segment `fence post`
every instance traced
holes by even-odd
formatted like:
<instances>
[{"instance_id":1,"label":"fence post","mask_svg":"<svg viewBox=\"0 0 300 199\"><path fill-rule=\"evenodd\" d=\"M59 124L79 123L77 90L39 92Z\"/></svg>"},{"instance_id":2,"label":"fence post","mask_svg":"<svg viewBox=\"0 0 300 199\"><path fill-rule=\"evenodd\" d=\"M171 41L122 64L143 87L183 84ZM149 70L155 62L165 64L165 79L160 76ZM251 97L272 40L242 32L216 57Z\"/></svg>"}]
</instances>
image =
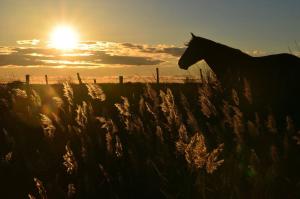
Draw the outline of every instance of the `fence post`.
<instances>
[{"instance_id":1,"label":"fence post","mask_svg":"<svg viewBox=\"0 0 300 199\"><path fill-rule=\"evenodd\" d=\"M209 73L207 75L207 83L210 84L211 80L211 72L209 70Z\"/></svg>"},{"instance_id":2,"label":"fence post","mask_svg":"<svg viewBox=\"0 0 300 199\"><path fill-rule=\"evenodd\" d=\"M187 76L186 75L185 83L190 83L190 78Z\"/></svg>"},{"instance_id":3,"label":"fence post","mask_svg":"<svg viewBox=\"0 0 300 199\"><path fill-rule=\"evenodd\" d=\"M79 73L77 73L77 77L80 85L81 83L82 85L82 81Z\"/></svg>"},{"instance_id":4,"label":"fence post","mask_svg":"<svg viewBox=\"0 0 300 199\"><path fill-rule=\"evenodd\" d=\"M119 84L123 84L123 76L119 76Z\"/></svg>"},{"instance_id":5,"label":"fence post","mask_svg":"<svg viewBox=\"0 0 300 199\"><path fill-rule=\"evenodd\" d=\"M160 76L159 78L159 68L156 68L156 81L158 86L160 82L159 80Z\"/></svg>"},{"instance_id":6,"label":"fence post","mask_svg":"<svg viewBox=\"0 0 300 199\"><path fill-rule=\"evenodd\" d=\"M26 84L29 85L30 83L30 75L28 74L26 74Z\"/></svg>"},{"instance_id":7,"label":"fence post","mask_svg":"<svg viewBox=\"0 0 300 199\"><path fill-rule=\"evenodd\" d=\"M45 78L46 85L48 85L48 77L46 73Z\"/></svg>"},{"instance_id":8,"label":"fence post","mask_svg":"<svg viewBox=\"0 0 300 199\"><path fill-rule=\"evenodd\" d=\"M200 81L203 85L204 81L203 76L202 69L200 69Z\"/></svg>"}]
</instances>

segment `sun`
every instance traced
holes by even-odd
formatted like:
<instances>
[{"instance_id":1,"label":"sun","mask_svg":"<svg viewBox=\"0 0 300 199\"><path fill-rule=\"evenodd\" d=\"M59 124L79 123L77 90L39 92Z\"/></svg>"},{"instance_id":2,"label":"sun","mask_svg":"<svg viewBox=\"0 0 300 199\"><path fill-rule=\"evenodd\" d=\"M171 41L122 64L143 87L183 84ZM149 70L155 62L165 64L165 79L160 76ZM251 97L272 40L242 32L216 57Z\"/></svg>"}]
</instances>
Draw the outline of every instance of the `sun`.
<instances>
[{"instance_id":1,"label":"sun","mask_svg":"<svg viewBox=\"0 0 300 199\"><path fill-rule=\"evenodd\" d=\"M77 33L72 27L66 26L57 26L52 32L50 36L50 47L51 47L62 50L71 50L77 47L79 42L78 34Z\"/></svg>"}]
</instances>

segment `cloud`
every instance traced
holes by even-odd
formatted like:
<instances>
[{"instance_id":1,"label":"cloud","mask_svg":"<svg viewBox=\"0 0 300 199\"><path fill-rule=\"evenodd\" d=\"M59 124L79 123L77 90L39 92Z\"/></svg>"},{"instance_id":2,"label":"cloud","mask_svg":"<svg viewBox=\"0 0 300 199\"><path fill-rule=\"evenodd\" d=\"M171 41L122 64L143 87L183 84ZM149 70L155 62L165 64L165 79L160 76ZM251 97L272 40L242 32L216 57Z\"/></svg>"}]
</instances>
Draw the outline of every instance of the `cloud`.
<instances>
[{"instance_id":1,"label":"cloud","mask_svg":"<svg viewBox=\"0 0 300 199\"><path fill-rule=\"evenodd\" d=\"M10 52L5 54L0 54L0 66L12 65L17 66L81 66L90 66L113 65L117 65L138 66L157 65L165 61L152 58L151 57L141 56L111 54L111 50L107 48L107 51L101 50L82 50L78 49L71 52L63 52L57 49L43 48L40 47L36 48L32 47L28 48L23 47L21 48L12 48Z\"/></svg>"},{"instance_id":2,"label":"cloud","mask_svg":"<svg viewBox=\"0 0 300 199\"><path fill-rule=\"evenodd\" d=\"M300 57L300 51L297 51L293 52L293 54L299 57Z\"/></svg>"},{"instance_id":3,"label":"cloud","mask_svg":"<svg viewBox=\"0 0 300 199\"><path fill-rule=\"evenodd\" d=\"M81 41L80 44L92 45L97 44L97 41Z\"/></svg>"},{"instance_id":4,"label":"cloud","mask_svg":"<svg viewBox=\"0 0 300 199\"><path fill-rule=\"evenodd\" d=\"M252 50L250 51L245 51L246 53L252 56L263 56L267 55L267 53L263 51L259 50Z\"/></svg>"},{"instance_id":5,"label":"cloud","mask_svg":"<svg viewBox=\"0 0 300 199\"><path fill-rule=\"evenodd\" d=\"M22 45L33 45L34 46L39 44L40 42L41 41L37 39L33 39L31 40L21 40L17 41L17 44Z\"/></svg>"},{"instance_id":6,"label":"cloud","mask_svg":"<svg viewBox=\"0 0 300 199\"><path fill-rule=\"evenodd\" d=\"M0 66L54 66L52 67L61 66L92 66L93 64L86 63L65 61L59 60L52 60L46 57L40 56L35 56L27 55L17 52L12 52L14 53L6 54L0 54Z\"/></svg>"},{"instance_id":7,"label":"cloud","mask_svg":"<svg viewBox=\"0 0 300 199\"><path fill-rule=\"evenodd\" d=\"M123 46L127 48L136 49L144 50L144 46L143 45L139 45L130 43L122 43Z\"/></svg>"},{"instance_id":8,"label":"cloud","mask_svg":"<svg viewBox=\"0 0 300 199\"><path fill-rule=\"evenodd\" d=\"M96 61L97 63L106 64L116 64L121 65L119 64L128 65L137 65L135 66L144 65L157 65L163 62L162 60L153 59L146 57L128 56L109 55L104 53L105 54L98 54L94 57L101 59Z\"/></svg>"},{"instance_id":9,"label":"cloud","mask_svg":"<svg viewBox=\"0 0 300 199\"><path fill-rule=\"evenodd\" d=\"M35 40L21 40L16 42L20 45L17 47L4 47L0 48L0 66L29 66L70 67L89 67L93 68L107 66L105 67L136 66L176 66L178 58L184 52L185 48L171 45L155 45L127 43L122 43L102 41L82 41L77 49L70 51L63 51L36 44L41 41Z\"/></svg>"},{"instance_id":10,"label":"cloud","mask_svg":"<svg viewBox=\"0 0 300 199\"><path fill-rule=\"evenodd\" d=\"M175 57L178 57L182 55L186 48L184 47L178 47L163 45L150 46L146 45L141 45L129 43L122 43L122 45L126 48L136 49L142 51L140 52L151 53L157 54L158 53L163 53L171 55Z\"/></svg>"},{"instance_id":11,"label":"cloud","mask_svg":"<svg viewBox=\"0 0 300 199\"><path fill-rule=\"evenodd\" d=\"M13 52L14 52L12 48L8 47L0 46L0 55L4 55L9 54Z\"/></svg>"},{"instance_id":12,"label":"cloud","mask_svg":"<svg viewBox=\"0 0 300 199\"><path fill-rule=\"evenodd\" d=\"M177 57L181 56L184 52L186 48L180 47L164 47L166 48L159 49L155 49L153 50L152 48L152 52L157 53L164 53L169 54L173 56ZM147 51L151 51L151 49L150 49Z\"/></svg>"},{"instance_id":13,"label":"cloud","mask_svg":"<svg viewBox=\"0 0 300 199\"><path fill-rule=\"evenodd\" d=\"M43 62L32 57L17 53L18 52L12 52L14 53L6 54L0 54L0 66L10 65L23 66L28 66L43 65Z\"/></svg>"}]
</instances>

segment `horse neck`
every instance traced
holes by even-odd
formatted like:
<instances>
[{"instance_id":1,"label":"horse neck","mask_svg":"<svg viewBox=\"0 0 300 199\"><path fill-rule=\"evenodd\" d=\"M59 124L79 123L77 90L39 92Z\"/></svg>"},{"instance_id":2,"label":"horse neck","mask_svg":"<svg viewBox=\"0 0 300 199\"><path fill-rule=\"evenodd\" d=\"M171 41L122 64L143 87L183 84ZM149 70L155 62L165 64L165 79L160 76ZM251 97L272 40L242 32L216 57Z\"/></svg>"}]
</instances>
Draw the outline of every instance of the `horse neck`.
<instances>
[{"instance_id":1,"label":"horse neck","mask_svg":"<svg viewBox=\"0 0 300 199\"><path fill-rule=\"evenodd\" d=\"M237 49L236 49L211 41L212 42L207 42L206 48L206 52L203 58L217 76L218 78L222 79L229 73L236 73L236 75L240 72L238 67L242 65L246 62L245 61L249 60L250 56L244 53Z\"/></svg>"}]
</instances>

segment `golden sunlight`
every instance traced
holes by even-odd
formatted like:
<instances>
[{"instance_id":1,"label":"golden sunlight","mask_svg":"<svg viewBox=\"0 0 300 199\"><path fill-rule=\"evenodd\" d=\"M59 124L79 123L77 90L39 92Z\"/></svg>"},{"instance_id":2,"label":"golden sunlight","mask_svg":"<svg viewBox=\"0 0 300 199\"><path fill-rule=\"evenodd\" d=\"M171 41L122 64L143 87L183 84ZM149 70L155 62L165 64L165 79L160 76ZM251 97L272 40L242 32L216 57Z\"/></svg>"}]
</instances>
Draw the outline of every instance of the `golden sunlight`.
<instances>
[{"instance_id":1,"label":"golden sunlight","mask_svg":"<svg viewBox=\"0 0 300 199\"><path fill-rule=\"evenodd\" d=\"M66 26L59 26L55 28L51 34L50 39L50 47L51 47L62 50L71 50L77 47L79 40L78 35L76 31L70 27Z\"/></svg>"}]
</instances>

